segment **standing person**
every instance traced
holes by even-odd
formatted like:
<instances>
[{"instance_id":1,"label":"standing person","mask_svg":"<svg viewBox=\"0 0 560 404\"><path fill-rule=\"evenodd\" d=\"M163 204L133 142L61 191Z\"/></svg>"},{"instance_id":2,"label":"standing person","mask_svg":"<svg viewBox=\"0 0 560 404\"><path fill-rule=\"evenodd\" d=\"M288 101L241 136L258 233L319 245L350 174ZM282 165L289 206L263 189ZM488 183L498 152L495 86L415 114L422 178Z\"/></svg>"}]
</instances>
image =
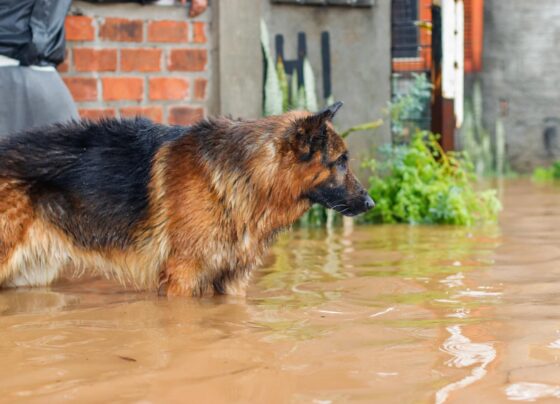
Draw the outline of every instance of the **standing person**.
<instances>
[{"instance_id":1,"label":"standing person","mask_svg":"<svg viewBox=\"0 0 560 404\"><path fill-rule=\"evenodd\" d=\"M70 94L54 67L64 60L65 48L64 21L72 0L0 0L0 136L34 127L78 118L78 112Z\"/></svg>"}]
</instances>

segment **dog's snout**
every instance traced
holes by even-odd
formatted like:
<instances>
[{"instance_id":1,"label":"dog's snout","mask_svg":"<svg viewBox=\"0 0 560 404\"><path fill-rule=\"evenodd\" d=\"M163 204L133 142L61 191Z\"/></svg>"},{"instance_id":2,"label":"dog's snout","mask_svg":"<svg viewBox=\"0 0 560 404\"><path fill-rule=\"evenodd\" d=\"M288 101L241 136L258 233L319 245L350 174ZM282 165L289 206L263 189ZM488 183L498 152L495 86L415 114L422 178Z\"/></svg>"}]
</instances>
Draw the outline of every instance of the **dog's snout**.
<instances>
[{"instance_id":1,"label":"dog's snout","mask_svg":"<svg viewBox=\"0 0 560 404\"><path fill-rule=\"evenodd\" d=\"M372 209L375 205L375 203L369 194L365 198L364 204L367 210Z\"/></svg>"}]
</instances>

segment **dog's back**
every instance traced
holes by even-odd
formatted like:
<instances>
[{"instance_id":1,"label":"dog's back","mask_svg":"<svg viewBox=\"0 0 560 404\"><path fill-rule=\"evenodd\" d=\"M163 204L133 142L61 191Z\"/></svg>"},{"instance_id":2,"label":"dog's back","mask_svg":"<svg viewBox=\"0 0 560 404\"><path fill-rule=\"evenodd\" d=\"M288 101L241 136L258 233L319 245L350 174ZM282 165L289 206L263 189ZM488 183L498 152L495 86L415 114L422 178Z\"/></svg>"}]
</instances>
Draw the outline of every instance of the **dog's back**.
<instances>
[{"instance_id":1,"label":"dog's back","mask_svg":"<svg viewBox=\"0 0 560 404\"><path fill-rule=\"evenodd\" d=\"M146 229L141 229L149 213L151 168L155 155L162 145L185 134L186 128L157 125L145 119L128 120L105 120L98 123L83 122L52 126L10 136L0 142L0 285L7 282L27 284L47 284L68 260L77 261L89 255L91 259L99 261L96 252L116 250L122 251L131 246ZM23 275L34 279L11 279L18 266L27 269ZM124 256L116 260L131 259Z\"/></svg>"}]
</instances>

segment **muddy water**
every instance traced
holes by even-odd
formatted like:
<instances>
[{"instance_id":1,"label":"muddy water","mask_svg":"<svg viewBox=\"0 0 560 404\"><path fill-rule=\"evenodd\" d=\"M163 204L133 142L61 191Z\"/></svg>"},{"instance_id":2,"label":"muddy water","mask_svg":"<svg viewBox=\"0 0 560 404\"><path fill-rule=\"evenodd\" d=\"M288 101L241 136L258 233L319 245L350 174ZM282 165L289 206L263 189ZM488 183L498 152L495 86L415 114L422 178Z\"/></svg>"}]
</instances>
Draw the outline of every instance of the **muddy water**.
<instances>
[{"instance_id":1,"label":"muddy water","mask_svg":"<svg viewBox=\"0 0 560 404\"><path fill-rule=\"evenodd\" d=\"M506 184L504 195L505 209L499 225L476 228L384 226L343 228L330 232L297 230L279 239L265 268L256 275L247 299L163 300L149 294L128 292L98 278L61 283L53 288L0 292L0 400L8 402L197 402L314 403L347 402L421 403L428 402L479 403L517 400L551 402L560 398L560 190L518 182Z\"/></svg>"}]
</instances>

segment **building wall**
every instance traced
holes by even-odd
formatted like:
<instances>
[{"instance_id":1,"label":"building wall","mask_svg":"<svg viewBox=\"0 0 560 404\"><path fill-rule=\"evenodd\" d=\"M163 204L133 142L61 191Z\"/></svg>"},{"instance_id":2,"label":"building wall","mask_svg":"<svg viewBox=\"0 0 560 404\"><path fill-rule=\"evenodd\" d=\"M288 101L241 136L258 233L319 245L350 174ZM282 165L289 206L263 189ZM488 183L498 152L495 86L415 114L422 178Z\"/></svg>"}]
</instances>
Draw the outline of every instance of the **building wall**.
<instances>
[{"instance_id":1,"label":"building wall","mask_svg":"<svg viewBox=\"0 0 560 404\"><path fill-rule=\"evenodd\" d=\"M560 37L560 2L553 0L530 1L522 0L485 0L485 7L483 68L481 73L484 105L484 121L487 128L493 133L497 119L501 117L505 129L507 154L511 166L518 171L525 172L530 170L536 165L544 164L560 158L560 104L558 94L558 84L560 80L560 52L558 52L558 41ZM547 130L547 126L551 126L552 130Z\"/></svg>"},{"instance_id":2,"label":"building wall","mask_svg":"<svg viewBox=\"0 0 560 404\"><path fill-rule=\"evenodd\" d=\"M375 1L372 8L331 7L319 7L284 4L272 4L270 0L262 0L261 6L262 14L270 32L271 48L274 55L274 36L281 33L284 37L285 58L294 60L297 55L297 32L306 32L308 56L316 77L317 96L319 100L323 100L320 37L322 31L330 32L332 91L335 100L342 100L345 104L337 116L335 124L342 129L383 117L385 122L383 126L374 132L352 134L348 139L356 168L361 157L368 155L374 150L376 145L390 141L389 119L383 112L390 98L391 56L391 23L390 1L386 0Z\"/></svg>"},{"instance_id":3,"label":"building wall","mask_svg":"<svg viewBox=\"0 0 560 404\"><path fill-rule=\"evenodd\" d=\"M261 13L259 0L231 0L229 1L213 1L211 5L212 9L211 36L216 39L212 42L211 52L212 64L211 78L212 86L211 101L209 106L211 115L219 114L247 118L259 118L262 114L263 65L260 38L260 29Z\"/></svg>"},{"instance_id":4,"label":"building wall","mask_svg":"<svg viewBox=\"0 0 560 404\"><path fill-rule=\"evenodd\" d=\"M81 116L94 119L104 116L122 116L145 115L158 122L174 124L189 124L205 115L209 104L211 59L209 55L210 39L209 22L211 18L210 9L195 19L188 18L185 8L170 6L144 6L136 4L111 4L97 5L75 0L66 21L67 53L66 60L58 69L76 101Z\"/></svg>"}]
</instances>

